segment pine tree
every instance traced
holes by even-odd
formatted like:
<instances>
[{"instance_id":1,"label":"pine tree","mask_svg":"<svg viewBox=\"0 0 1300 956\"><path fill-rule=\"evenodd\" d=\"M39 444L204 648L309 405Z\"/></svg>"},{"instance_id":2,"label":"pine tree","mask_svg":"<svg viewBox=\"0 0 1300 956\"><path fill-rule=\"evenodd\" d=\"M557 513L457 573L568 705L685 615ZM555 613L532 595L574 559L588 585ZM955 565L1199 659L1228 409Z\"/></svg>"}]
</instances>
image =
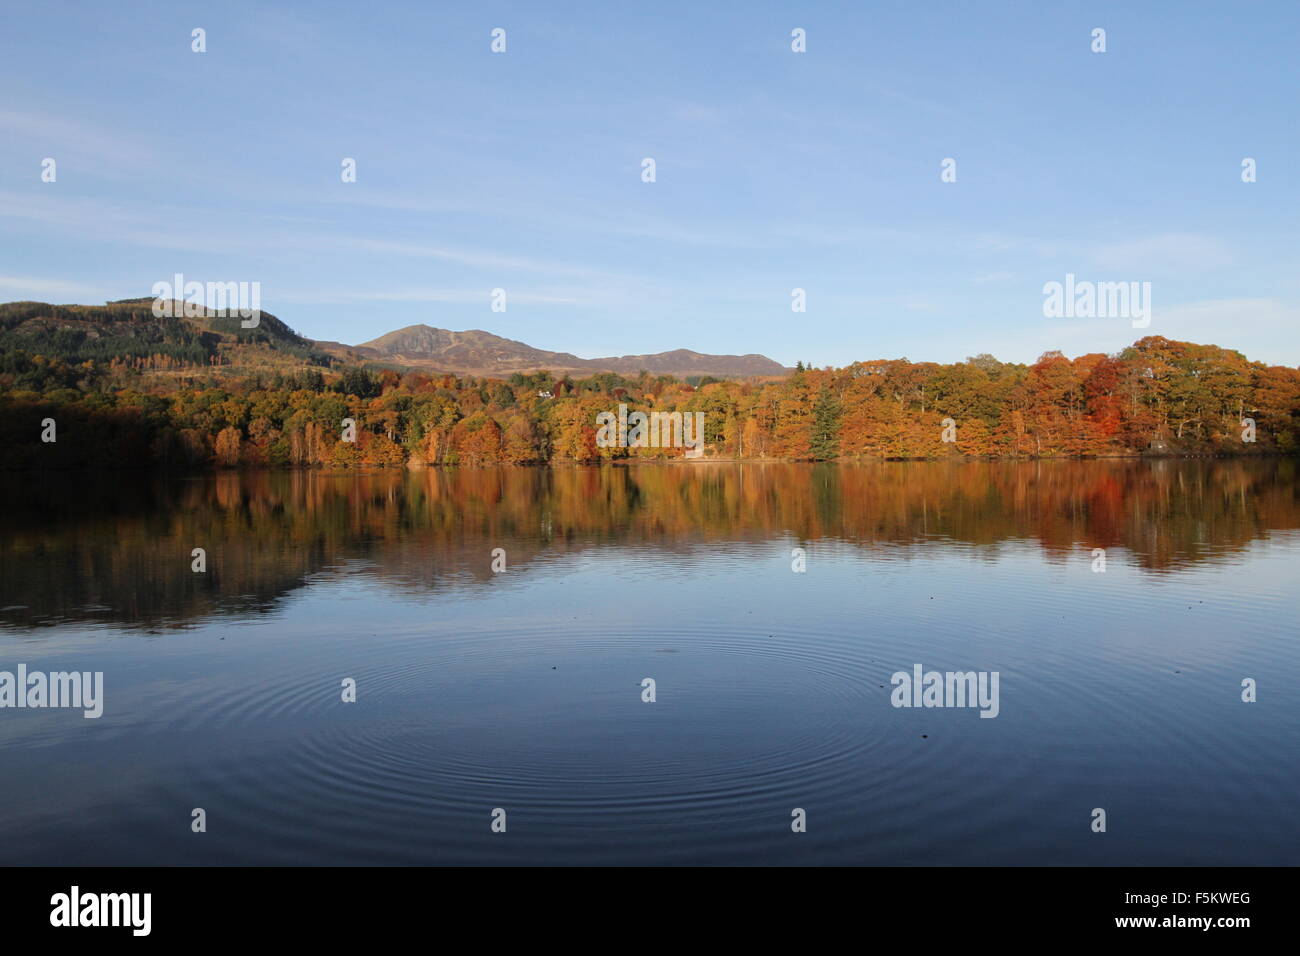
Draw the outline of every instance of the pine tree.
<instances>
[{"instance_id":1,"label":"pine tree","mask_svg":"<svg viewBox=\"0 0 1300 956\"><path fill-rule=\"evenodd\" d=\"M839 431L841 408L837 397L827 386L823 385L814 404L811 449L814 459L827 460L838 457Z\"/></svg>"}]
</instances>

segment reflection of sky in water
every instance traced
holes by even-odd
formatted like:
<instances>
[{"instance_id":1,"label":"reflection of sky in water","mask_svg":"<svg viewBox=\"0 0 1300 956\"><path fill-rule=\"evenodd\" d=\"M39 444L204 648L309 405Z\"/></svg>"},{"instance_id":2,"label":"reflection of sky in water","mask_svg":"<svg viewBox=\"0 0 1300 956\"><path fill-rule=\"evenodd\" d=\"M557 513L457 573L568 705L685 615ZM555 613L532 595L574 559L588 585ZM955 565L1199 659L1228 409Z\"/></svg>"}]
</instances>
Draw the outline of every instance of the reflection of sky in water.
<instances>
[{"instance_id":1,"label":"reflection of sky in water","mask_svg":"<svg viewBox=\"0 0 1300 956\"><path fill-rule=\"evenodd\" d=\"M1051 552L1027 536L978 545L937 539L918 544L810 539L779 532L744 540L594 541L567 550L542 548L498 577L448 567L443 541L395 531L387 549L344 547L259 610L219 595L225 610L163 629L89 622L0 632L0 668L104 670L105 716L85 721L78 711L0 711L0 863L709 862L1207 864L1293 863L1300 841L1292 806L1300 728L1294 719L1300 664L1294 634L1298 534L1283 530L1155 572L1122 546L1108 548L1106 574L1093 574L1088 542ZM981 721L973 709L897 710L889 706L889 675L918 663L935 670L999 670L1001 716ZM454 552L489 562L493 542L467 529ZM508 839L491 838L487 812L501 805L511 814ZM1096 840L1087 828L1093 806L1107 807L1111 832ZM789 808L808 808L810 832L791 840ZM209 834L188 832L192 807L208 809ZM1259 680L1259 704L1240 702L1241 677ZM339 702L342 677L357 678L358 703ZM640 702L642 677L657 679L658 702ZM791 548L806 548L807 573L791 573ZM148 554L137 569L144 587L154 572Z\"/></svg>"}]
</instances>

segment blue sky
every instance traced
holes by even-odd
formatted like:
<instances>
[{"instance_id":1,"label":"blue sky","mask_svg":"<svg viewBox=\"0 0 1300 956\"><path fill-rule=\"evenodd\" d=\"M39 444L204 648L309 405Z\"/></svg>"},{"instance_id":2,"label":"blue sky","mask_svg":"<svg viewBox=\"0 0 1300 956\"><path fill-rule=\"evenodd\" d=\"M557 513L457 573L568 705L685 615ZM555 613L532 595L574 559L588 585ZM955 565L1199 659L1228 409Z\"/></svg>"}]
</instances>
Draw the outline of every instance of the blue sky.
<instances>
[{"instance_id":1,"label":"blue sky","mask_svg":"<svg viewBox=\"0 0 1300 956\"><path fill-rule=\"evenodd\" d=\"M310 337L357 343L409 323L481 330L588 357L689 348L837 365L868 358L956 361L980 352L1028 362L1046 350L1115 352L1146 333L1222 345L1274 364L1300 364L1300 7L1298 2L1037 3L139 3L8 4L0 52L0 298L89 303L141 295L179 271L192 280L261 282L262 306ZM1042 286L1069 273L1088 281L1151 281L1153 322L1142 331L1123 318L1045 319ZM357 183L340 182L342 158L357 159ZM490 52L490 30L507 30L507 53ZM790 52L790 30L807 30L807 53ZM790 312L792 288L807 290L807 313ZM1241 182L1242 158L1257 160L1258 182ZM57 182L40 182L43 158L57 159ZM490 291L507 290L507 312L491 312ZM191 52L192 28L206 30L207 53ZM939 181L944 158L957 160L957 182ZM1107 52L1090 51L1093 28L1107 30ZM641 182L642 158L656 160L657 182Z\"/></svg>"}]
</instances>

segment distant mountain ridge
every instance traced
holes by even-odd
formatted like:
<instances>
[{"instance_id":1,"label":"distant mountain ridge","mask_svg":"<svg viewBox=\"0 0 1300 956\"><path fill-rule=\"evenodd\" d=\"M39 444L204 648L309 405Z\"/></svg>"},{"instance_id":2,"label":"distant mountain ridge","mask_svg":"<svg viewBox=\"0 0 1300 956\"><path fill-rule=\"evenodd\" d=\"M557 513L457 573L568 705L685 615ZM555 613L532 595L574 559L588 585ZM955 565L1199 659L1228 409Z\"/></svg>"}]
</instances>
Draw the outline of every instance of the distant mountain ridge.
<instances>
[{"instance_id":1,"label":"distant mountain ridge","mask_svg":"<svg viewBox=\"0 0 1300 956\"><path fill-rule=\"evenodd\" d=\"M633 376L641 372L679 377L712 375L718 377L783 376L790 370L761 354L715 355L680 349L660 353L584 359L570 353L546 350L480 330L455 331L419 324L399 329L353 347L318 341L318 347L344 358L341 348L365 359L474 375L497 375L545 369L558 374L565 372L587 374L607 372Z\"/></svg>"},{"instance_id":2,"label":"distant mountain ridge","mask_svg":"<svg viewBox=\"0 0 1300 956\"><path fill-rule=\"evenodd\" d=\"M785 377L791 370L760 354L716 355L682 349L650 354L584 359L570 353L541 349L482 330L453 331L422 324L403 327L356 346L330 341L314 341L299 334L269 312L262 311L258 327L245 329L237 317L218 317L204 309L200 316L185 317L176 309L172 317L158 318L152 314L153 298L143 297L96 305L57 305L29 301L0 304L0 350L15 349L71 362L123 360L147 368L173 368L203 365L256 368L368 363L406 369L483 377L499 377L542 370L581 377L606 371L632 377L642 372L676 377L759 378Z\"/></svg>"}]
</instances>

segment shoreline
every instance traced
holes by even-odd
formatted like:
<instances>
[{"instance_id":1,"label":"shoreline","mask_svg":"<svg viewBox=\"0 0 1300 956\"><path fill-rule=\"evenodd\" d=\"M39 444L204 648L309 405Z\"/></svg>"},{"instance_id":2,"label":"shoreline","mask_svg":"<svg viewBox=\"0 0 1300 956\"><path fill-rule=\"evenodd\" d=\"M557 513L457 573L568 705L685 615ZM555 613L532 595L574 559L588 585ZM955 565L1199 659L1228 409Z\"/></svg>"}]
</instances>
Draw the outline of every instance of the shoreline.
<instances>
[{"instance_id":1,"label":"shoreline","mask_svg":"<svg viewBox=\"0 0 1300 956\"><path fill-rule=\"evenodd\" d=\"M1264 452L1248 454L1206 453L1194 454L1130 454L1071 456L1028 456L1024 457L962 456L939 458L898 458L846 457L831 459L751 458L718 457L694 459L678 458L630 458L583 461L495 462L474 464L448 463L429 464L408 462L401 465L361 465L354 467L299 465L267 465L209 466L179 469L158 468L151 465L96 467L95 471L185 476L249 473L315 473L331 475L366 475L437 470L476 470L502 468L628 467L680 467L710 465L760 465L793 464L823 465L934 464L1020 464L1033 462L1144 461L1181 461L1204 460L1234 461L1300 459L1300 455L1280 452ZM87 470L89 465L0 468L0 474L21 475L55 472L68 473Z\"/></svg>"}]
</instances>

